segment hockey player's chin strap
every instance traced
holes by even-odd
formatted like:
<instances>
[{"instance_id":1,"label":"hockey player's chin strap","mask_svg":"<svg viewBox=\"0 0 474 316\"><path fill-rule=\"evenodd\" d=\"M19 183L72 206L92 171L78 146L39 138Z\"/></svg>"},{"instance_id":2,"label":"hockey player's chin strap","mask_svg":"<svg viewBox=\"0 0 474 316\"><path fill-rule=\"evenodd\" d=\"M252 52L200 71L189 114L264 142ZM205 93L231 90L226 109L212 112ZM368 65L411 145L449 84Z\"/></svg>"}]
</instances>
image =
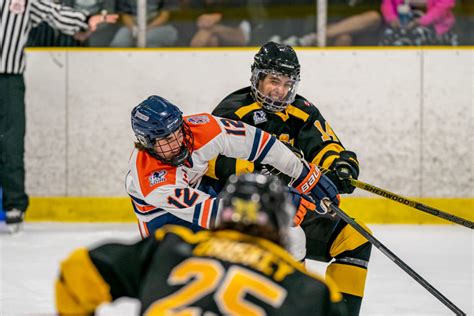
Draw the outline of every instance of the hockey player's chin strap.
<instances>
[{"instance_id":1,"label":"hockey player's chin strap","mask_svg":"<svg viewBox=\"0 0 474 316\"><path fill-rule=\"evenodd\" d=\"M351 226L392 261L400 267L404 271L410 275L410 276L427 290L452 311L457 315L466 315L465 313L435 288L412 269L385 246L365 229L335 204L326 198L321 202L329 209L340 217L344 221Z\"/></svg>"}]
</instances>

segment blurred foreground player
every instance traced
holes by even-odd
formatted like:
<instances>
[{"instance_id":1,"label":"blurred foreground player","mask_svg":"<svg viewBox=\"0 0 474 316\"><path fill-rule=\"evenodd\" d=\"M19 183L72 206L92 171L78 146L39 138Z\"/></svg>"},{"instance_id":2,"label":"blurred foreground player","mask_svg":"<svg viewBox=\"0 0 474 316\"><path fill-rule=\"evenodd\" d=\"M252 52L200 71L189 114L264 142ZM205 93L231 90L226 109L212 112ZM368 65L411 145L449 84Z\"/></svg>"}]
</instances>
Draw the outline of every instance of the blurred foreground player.
<instances>
[{"instance_id":1,"label":"blurred foreground player","mask_svg":"<svg viewBox=\"0 0 474 316\"><path fill-rule=\"evenodd\" d=\"M224 314L233 315L345 315L341 295L330 281L309 273L283 249L287 241L287 234L294 211L288 197L286 188L277 178L254 174L245 174L238 177L232 176L220 195L223 205L218 226L214 229L195 233L181 226L168 225L156 231L154 235L132 245L110 243L90 250L84 248L76 250L62 263L60 276L56 283L56 300L58 312L63 315L83 315L92 314L99 304L112 301L122 297L130 297L140 299L142 315L169 315L178 313L182 315Z\"/></svg>"}]
</instances>

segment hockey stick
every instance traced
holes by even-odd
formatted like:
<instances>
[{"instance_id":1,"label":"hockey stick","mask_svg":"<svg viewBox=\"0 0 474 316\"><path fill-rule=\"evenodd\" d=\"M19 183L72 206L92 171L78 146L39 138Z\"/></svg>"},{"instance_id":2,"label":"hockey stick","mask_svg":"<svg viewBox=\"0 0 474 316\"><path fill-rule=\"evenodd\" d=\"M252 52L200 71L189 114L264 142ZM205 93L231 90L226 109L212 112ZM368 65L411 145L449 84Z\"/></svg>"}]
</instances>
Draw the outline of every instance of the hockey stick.
<instances>
[{"instance_id":1,"label":"hockey stick","mask_svg":"<svg viewBox=\"0 0 474 316\"><path fill-rule=\"evenodd\" d=\"M353 179L349 179L352 185L356 187L375 194L416 209L430 214L444 219L469 228L474 230L474 222L462 218L452 214L447 213L442 211L426 205L409 199L399 195L380 188L374 186L361 181Z\"/></svg>"},{"instance_id":2,"label":"hockey stick","mask_svg":"<svg viewBox=\"0 0 474 316\"><path fill-rule=\"evenodd\" d=\"M335 213L343 220L350 225L373 245L378 249L410 276L427 290L452 311L457 315L466 315L466 314L418 274L379 241L340 208L327 199L323 199L322 202L331 210Z\"/></svg>"},{"instance_id":3,"label":"hockey stick","mask_svg":"<svg viewBox=\"0 0 474 316\"><path fill-rule=\"evenodd\" d=\"M474 230L474 222L457 216L452 214L447 213L437 209L404 197L386 190L377 187L367 183L355 179L350 178L348 179L353 186L386 198L391 200L416 209L432 215L452 222L466 227ZM321 167L318 168L325 174L329 171L328 169Z\"/></svg>"}]
</instances>

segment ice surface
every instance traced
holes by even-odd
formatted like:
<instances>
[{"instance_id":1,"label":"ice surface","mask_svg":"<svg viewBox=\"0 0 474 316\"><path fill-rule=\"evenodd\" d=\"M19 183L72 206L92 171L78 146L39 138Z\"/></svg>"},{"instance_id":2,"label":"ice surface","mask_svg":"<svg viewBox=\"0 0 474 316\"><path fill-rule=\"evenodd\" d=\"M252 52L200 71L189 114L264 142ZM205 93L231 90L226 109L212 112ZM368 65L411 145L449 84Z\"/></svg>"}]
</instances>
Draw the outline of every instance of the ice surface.
<instances>
[{"instance_id":1,"label":"ice surface","mask_svg":"<svg viewBox=\"0 0 474 316\"><path fill-rule=\"evenodd\" d=\"M95 224L39 223L26 223L24 231L16 236L0 235L0 316L21 315L51 315L55 314L53 287L59 264L73 249L82 246L90 246L113 240L131 242L139 238L137 225L133 224ZM474 282L473 251L473 232L461 226L442 225L438 226L418 225L369 225L376 237L386 246L450 300L469 315L473 315L473 286ZM365 298L360 315L453 315L451 311L383 254L374 247L369 268ZM113 306L105 306L101 308L99 315L135 315L138 309L136 302L131 300L125 300ZM307 264L310 270L324 272L325 265L312 261Z\"/></svg>"}]
</instances>

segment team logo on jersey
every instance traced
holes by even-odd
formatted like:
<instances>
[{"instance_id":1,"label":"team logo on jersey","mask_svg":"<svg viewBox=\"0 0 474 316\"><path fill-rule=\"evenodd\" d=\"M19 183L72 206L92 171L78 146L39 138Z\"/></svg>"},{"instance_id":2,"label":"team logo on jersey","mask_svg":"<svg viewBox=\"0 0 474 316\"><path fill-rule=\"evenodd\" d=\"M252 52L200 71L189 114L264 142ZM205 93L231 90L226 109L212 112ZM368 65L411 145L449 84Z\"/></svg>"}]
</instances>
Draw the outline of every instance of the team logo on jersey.
<instances>
[{"instance_id":1,"label":"team logo on jersey","mask_svg":"<svg viewBox=\"0 0 474 316\"><path fill-rule=\"evenodd\" d=\"M25 0L12 0L10 5L9 10L14 14L20 14L24 12L25 10Z\"/></svg>"},{"instance_id":2,"label":"team logo on jersey","mask_svg":"<svg viewBox=\"0 0 474 316\"><path fill-rule=\"evenodd\" d=\"M165 175L167 174L167 171L163 170L159 170L161 171L156 171L152 173L149 177L149 180L150 186L153 186L157 184L165 181L166 179Z\"/></svg>"},{"instance_id":3,"label":"team logo on jersey","mask_svg":"<svg viewBox=\"0 0 474 316\"><path fill-rule=\"evenodd\" d=\"M312 106L312 103L306 100L304 100L304 105L308 107Z\"/></svg>"},{"instance_id":4,"label":"team logo on jersey","mask_svg":"<svg viewBox=\"0 0 474 316\"><path fill-rule=\"evenodd\" d=\"M193 116L186 118L186 121L192 124L205 124L209 122L210 122L210 120L208 116L202 115L200 116Z\"/></svg>"},{"instance_id":5,"label":"team logo on jersey","mask_svg":"<svg viewBox=\"0 0 474 316\"><path fill-rule=\"evenodd\" d=\"M255 126L257 124L263 123L268 121L266 114L263 110L259 110L259 111L254 112L253 118Z\"/></svg>"}]
</instances>

